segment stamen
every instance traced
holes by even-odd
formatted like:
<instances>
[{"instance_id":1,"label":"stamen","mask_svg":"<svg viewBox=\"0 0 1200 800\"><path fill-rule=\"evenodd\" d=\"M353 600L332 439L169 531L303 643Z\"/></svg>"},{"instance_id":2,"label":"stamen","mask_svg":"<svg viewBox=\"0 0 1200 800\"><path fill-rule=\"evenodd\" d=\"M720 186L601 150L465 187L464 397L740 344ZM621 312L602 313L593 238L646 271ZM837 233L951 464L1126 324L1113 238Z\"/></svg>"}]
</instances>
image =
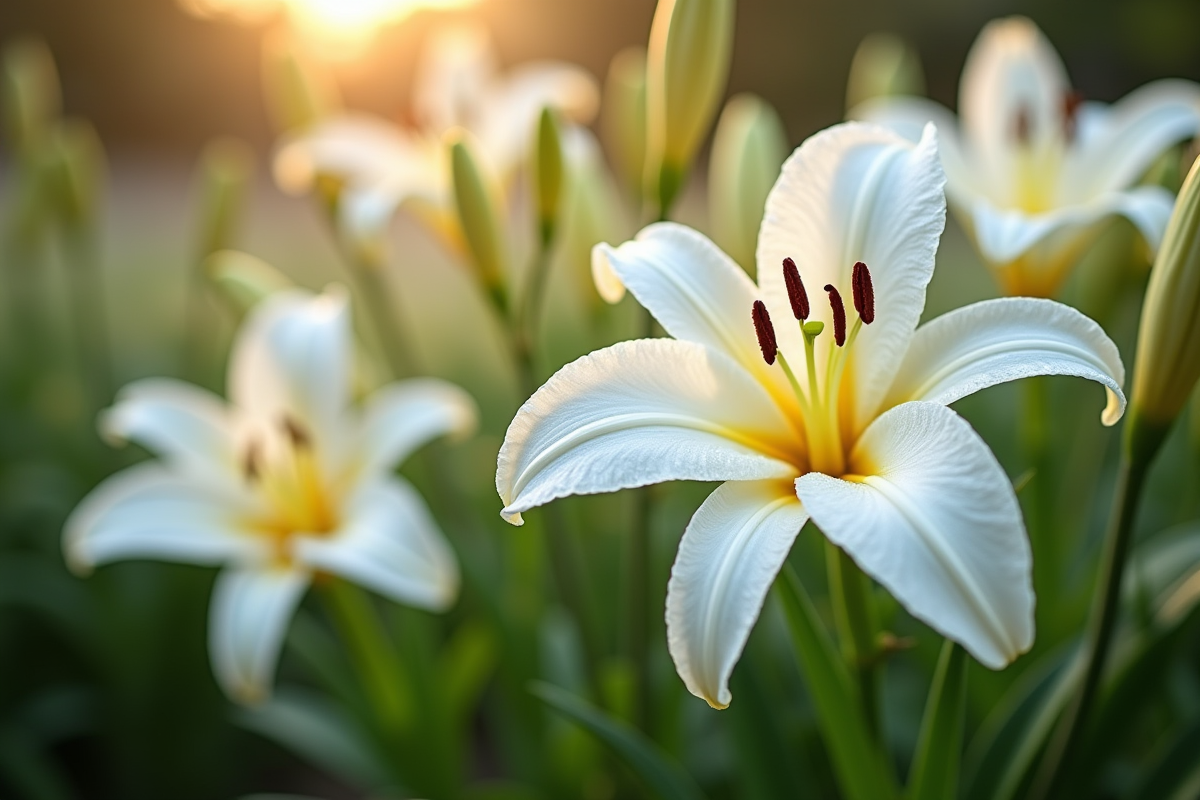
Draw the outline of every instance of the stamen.
<instances>
[{"instance_id":1,"label":"stamen","mask_svg":"<svg viewBox=\"0 0 1200 800\"><path fill-rule=\"evenodd\" d=\"M1017 110L1014 125L1014 135L1018 144L1023 145L1028 145L1032 138L1032 122L1030 110L1026 104L1021 104Z\"/></svg>"},{"instance_id":2,"label":"stamen","mask_svg":"<svg viewBox=\"0 0 1200 800\"><path fill-rule=\"evenodd\" d=\"M785 284L793 312L797 320L803 321L808 319L811 310L809 300L796 265L793 259L788 257L783 259L783 271Z\"/></svg>"},{"instance_id":3,"label":"stamen","mask_svg":"<svg viewBox=\"0 0 1200 800\"><path fill-rule=\"evenodd\" d=\"M1083 94L1076 90L1069 90L1063 95L1061 107L1064 136L1068 142L1074 141L1077 132L1078 113L1083 100Z\"/></svg>"},{"instance_id":4,"label":"stamen","mask_svg":"<svg viewBox=\"0 0 1200 800\"><path fill-rule=\"evenodd\" d=\"M256 440L251 440L247 445L244 455L242 464L244 477L247 483L253 483L257 481L260 476L259 460L260 456L259 449L259 442Z\"/></svg>"},{"instance_id":5,"label":"stamen","mask_svg":"<svg viewBox=\"0 0 1200 800\"><path fill-rule=\"evenodd\" d=\"M281 426L289 438L294 449L298 450L307 449L311 446L311 439L304 427L291 416L285 414L281 421Z\"/></svg>"},{"instance_id":6,"label":"stamen","mask_svg":"<svg viewBox=\"0 0 1200 800\"><path fill-rule=\"evenodd\" d=\"M757 337L765 361L769 366L774 364L778 350L776 336L765 304L760 300L755 300L753 306L752 317Z\"/></svg>"},{"instance_id":7,"label":"stamen","mask_svg":"<svg viewBox=\"0 0 1200 800\"><path fill-rule=\"evenodd\" d=\"M844 304L838 290L831 284L825 284L824 289L828 294L833 314L834 338L836 346L840 347L844 345L846 337L846 320Z\"/></svg>"},{"instance_id":8,"label":"stamen","mask_svg":"<svg viewBox=\"0 0 1200 800\"><path fill-rule=\"evenodd\" d=\"M852 273L852 290L854 306L864 324L871 324L875 319L874 306L874 296L872 279L867 265L860 261L855 263Z\"/></svg>"}]
</instances>

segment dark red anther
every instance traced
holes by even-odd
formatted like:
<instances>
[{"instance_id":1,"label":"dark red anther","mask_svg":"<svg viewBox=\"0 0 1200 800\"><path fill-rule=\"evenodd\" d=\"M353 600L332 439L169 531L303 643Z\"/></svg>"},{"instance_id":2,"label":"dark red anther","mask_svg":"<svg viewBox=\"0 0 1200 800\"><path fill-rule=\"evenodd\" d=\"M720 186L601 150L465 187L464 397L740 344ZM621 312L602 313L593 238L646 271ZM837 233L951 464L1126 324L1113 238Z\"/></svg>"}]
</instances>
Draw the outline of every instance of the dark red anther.
<instances>
[{"instance_id":1,"label":"dark red anther","mask_svg":"<svg viewBox=\"0 0 1200 800\"><path fill-rule=\"evenodd\" d=\"M769 366L774 364L778 350L776 336L765 304L760 300L755 300L753 306L752 317L756 333L764 360Z\"/></svg>"},{"instance_id":2,"label":"dark red anther","mask_svg":"<svg viewBox=\"0 0 1200 800\"><path fill-rule=\"evenodd\" d=\"M783 259L783 271L785 285L794 316L801 321L807 320L810 314L810 303L794 260L789 257Z\"/></svg>"},{"instance_id":3,"label":"dark red anther","mask_svg":"<svg viewBox=\"0 0 1200 800\"><path fill-rule=\"evenodd\" d=\"M307 432L303 426L291 416L285 414L281 421L281 425L285 434L287 435L294 449L299 450L308 448L311 444L311 440Z\"/></svg>"},{"instance_id":4,"label":"dark red anther","mask_svg":"<svg viewBox=\"0 0 1200 800\"><path fill-rule=\"evenodd\" d=\"M833 314L834 337L836 345L840 347L844 345L846 338L846 320L844 304L840 294L837 289L830 284L825 284L824 289L828 294Z\"/></svg>"},{"instance_id":5,"label":"dark red anther","mask_svg":"<svg viewBox=\"0 0 1200 800\"><path fill-rule=\"evenodd\" d=\"M260 458L259 447L259 443L257 439L253 439L249 441L245 450L242 464L244 477L247 483L254 483L260 476L259 462Z\"/></svg>"},{"instance_id":6,"label":"dark red anther","mask_svg":"<svg viewBox=\"0 0 1200 800\"><path fill-rule=\"evenodd\" d=\"M852 289L854 306L864 324L870 324L875 320L874 305L874 296L872 279L867 265L860 261L855 263L852 273Z\"/></svg>"},{"instance_id":7,"label":"dark red anther","mask_svg":"<svg viewBox=\"0 0 1200 800\"><path fill-rule=\"evenodd\" d=\"M1023 103L1017 109L1016 116L1014 122L1014 135L1018 144L1023 145L1028 145L1032 139L1032 123L1031 114L1028 106Z\"/></svg>"},{"instance_id":8,"label":"dark red anther","mask_svg":"<svg viewBox=\"0 0 1200 800\"><path fill-rule=\"evenodd\" d=\"M1069 90L1063 95L1062 102L1063 129L1065 138L1069 142L1074 141L1077 131L1078 113L1083 100L1083 95L1076 90Z\"/></svg>"}]
</instances>

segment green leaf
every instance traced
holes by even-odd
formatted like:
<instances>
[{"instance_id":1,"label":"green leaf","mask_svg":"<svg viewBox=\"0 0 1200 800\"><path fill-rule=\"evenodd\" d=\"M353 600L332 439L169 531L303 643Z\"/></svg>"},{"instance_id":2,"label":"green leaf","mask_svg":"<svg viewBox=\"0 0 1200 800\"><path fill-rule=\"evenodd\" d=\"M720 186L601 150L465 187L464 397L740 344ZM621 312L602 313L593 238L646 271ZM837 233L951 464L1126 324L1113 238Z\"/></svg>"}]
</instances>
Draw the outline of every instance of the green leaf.
<instances>
[{"instance_id":1,"label":"green leaf","mask_svg":"<svg viewBox=\"0 0 1200 800\"><path fill-rule=\"evenodd\" d=\"M941 653L928 699L910 775L908 800L952 800L957 794L960 761L963 748L963 739L966 674L965 650L947 639Z\"/></svg>"},{"instance_id":2,"label":"green leaf","mask_svg":"<svg viewBox=\"0 0 1200 800\"><path fill-rule=\"evenodd\" d=\"M1190 800L1200 795L1200 760L1195 756L1200 750L1200 723L1196 723L1175 736L1156 756L1156 763L1147 770L1137 788L1128 796L1133 800Z\"/></svg>"},{"instance_id":3,"label":"green leaf","mask_svg":"<svg viewBox=\"0 0 1200 800\"><path fill-rule=\"evenodd\" d=\"M654 795L665 800L702 800L704 796L689 776L650 740L634 728L613 718L600 710L559 687L541 681L530 684L530 692L546 703L595 735L611 748L634 772Z\"/></svg>"},{"instance_id":4,"label":"green leaf","mask_svg":"<svg viewBox=\"0 0 1200 800\"><path fill-rule=\"evenodd\" d=\"M783 605L799 663L818 713L822 734L830 753L840 788L848 800L884 800L897 797L898 792L885 757L869 734L860 700L855 693L853 682L836 648L823 626L810 598L792 567L787 564L774 586Z\"/></svg>"},{"instance_id":5,"label":"green leaf","mask_svg":"<svg viewBox=\"0 0 1200 800\"><path fill-rule=\"evenodd\" d=\"M498 656L496 638L489 627L481 622L467 622L460 626L449 640L441 657L441 673L445 682L445 691L451 714L455 720L465 721L473 710L488 680L494 673Z\"/></svg>"}]
</instances>

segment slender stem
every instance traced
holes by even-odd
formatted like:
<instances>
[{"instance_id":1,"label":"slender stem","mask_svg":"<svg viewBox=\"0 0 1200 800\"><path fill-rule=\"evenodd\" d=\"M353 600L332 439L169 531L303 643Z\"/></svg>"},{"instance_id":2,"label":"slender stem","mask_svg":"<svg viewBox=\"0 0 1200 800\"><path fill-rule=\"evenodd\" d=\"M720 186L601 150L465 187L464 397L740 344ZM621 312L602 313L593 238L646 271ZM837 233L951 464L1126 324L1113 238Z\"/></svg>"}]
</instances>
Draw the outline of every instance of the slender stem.
<instances>
[{"instance_id":1,"label":"slender stem","mask_svg":"<svg viewBox=\"0 0 1200 800\"><path fill-rule=\"evenodd\" d=\"M74 267L70 292L73 305L73 327L90 397L92 412L98 411L110 403L114 394L111 350L103 282L100 267L97 242L93 232L85 230L66 231L64 243Z\"/></svg>"},{"instance_id":2,"label":"slender stem","mask_svg":"<svg viewBox=\"0 0 1200 800\"><path fill-rule=\"evenodd\" d=\"M881 733L879 674L875 634L877 629L871 604L869 581L859 568L842 549L827 541L827 567L830 591L842 653L856 681L869 731L878 742Z\"/></svg>"},{"instance_id":3,"label":"slender stem","mask_svg":"<svg viewBox=\"0 0 1200 800\"><path fill-rule=\"evenodd\" d=\"M1058 598L1061 578L1061 565L1056 540L1060 532L1052 526L1053 488L1050 484L1053 474L1049 464L1048 395L1048 383L1044 377L1033 377L1022 382L1022 404L1019 437L1026 460L1033 471L1033 477L1022 491L1026 518L1033 555L1034 585L1039 601L1037 605L1037 628L1045 633L1051 633L1057 627L1051 623L1059 606Z\"/></svg>"},{"instance_id":4,"label":"slender stem","mask_svg":"<svg viewBox=\"0 0 1200 800\"><path fill-rule=\"evenodd\" d=\"M393 313L388 300L389 294L380 265L363 263L360 259L351 259L351 268L358 290L381 346L385 359L394 378L412 377L416 372L411 346L399 322L397 315Z\"/></svg>"},{"instance_id":5,"label":"slender stem","mask_svg":"<svg viewBox=\"0 0 1200 800\"><path fill-rule=\"evenodd\" d=\"M1078 748L1097 694L1115 629L1123 573L1129 550L1139 500L1151 458L1136 453L1131 456L1128 447L1122 457L1112 512L1090 617L1086 643L1086 670L1078 693L1059 726L1049 746L1036 779L1031 797L1038 798L1058 797Z\"/></svg>"}]
</instances>

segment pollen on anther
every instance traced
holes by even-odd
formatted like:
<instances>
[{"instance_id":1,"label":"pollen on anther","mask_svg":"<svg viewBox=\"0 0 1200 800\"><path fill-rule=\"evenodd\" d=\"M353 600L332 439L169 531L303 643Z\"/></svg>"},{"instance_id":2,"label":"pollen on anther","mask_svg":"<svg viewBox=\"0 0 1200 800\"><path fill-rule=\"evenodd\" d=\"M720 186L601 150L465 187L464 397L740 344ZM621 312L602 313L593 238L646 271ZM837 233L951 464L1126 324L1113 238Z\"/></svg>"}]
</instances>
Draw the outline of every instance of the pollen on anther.
<instances>
[{"instance_id":1,"label":"pollen on anther","mask_svg":"<svg viewBox=\"0 0 1200 800\"><path fill-rule=\"evenodd\" d=\"M259 442L256 440L251 440L247 445L244 455L242 465L244 478L247 483L254 483L258 478L260 474L259 465Z\"/></svg>"},{"instance_id":2,"label":"pollen on anther","mask_svg":"<svg viewBox=\"0 0 1200 800\"><path fill-rule=\"evenodd\" d=\"M1030 143L1032 139L1032 121L1030 109L1025 104L1021 104L1017 109L1014 124L1014 128L1013 132L1017 143L1021 145L1026 145Z\"/></svg>"},{"instance_id":3,"label":"pollen on anther","mask_svg":"<svg viewBox=\"0 0 1200 800\"><path fill-rule=\"evenodd\" d=\"M1078 113L1083 100L1083 95L1076 90L1070 90L1063 95L1062 102L1062 119L1064 136L1068 142L1074 141L1077 131Z\"/></svg>"},{"instance_id":4,"label":"pollen on anther","mask_svg":"<svg viewBox=\"0 0 1200 800\"><path fill-rule=\"evenodd\" d=\"M833 316L834 336L835 344L840 347L844 345L846 338L846 320L844 304L839 292L832 284L825 284L824 289L828 294Z\"/></svg>"},{"instance_id":5,"label":"pollen on anther","mask_svg":"<svg viewBox=\"0 0 1200 800\"><path fill-rule=\"evenodd\" d=\"M852 273L852 282L853 304L863 323L869 325L874 321L875 317L873 283L868 267L863 261L855 262Z\"/></svg>"},{"instance_id":6,"label":"pollen on anther","mask_svg":"<svg viewBox=\"0 0 1200 800\"><path fill-rule=\"evenodd\" d=\"M292 445L296 449L305 449L310 446L311 440L308 433L302 425L289 415L285 415L281 421L282 428L288 437Z\"/></svg>"},{"instance_id":7,"label":"pollen on anther","mask_svg":"<svg viewBox=\"0 0 1200 800\"><path fill-rule=\"evenodd\" d=\"M765 304L760 300L756 300L753 305L752 318L758 340L764 360L769 366L774 364L778 350L776 336Z\"/></svg>"},{"instance_id":8,"label":"pollen on anther","mask_svg":"<svg viewBox=\"0 0 1200 800\"><path fill-rule=\"evenodd\" d=\"M783 259L783 267L784 281L793 313L797 320L803 321L808 319L811 310L809 300L797 267L793 259L788 257Z\"/></svg>"}]
</instances>

